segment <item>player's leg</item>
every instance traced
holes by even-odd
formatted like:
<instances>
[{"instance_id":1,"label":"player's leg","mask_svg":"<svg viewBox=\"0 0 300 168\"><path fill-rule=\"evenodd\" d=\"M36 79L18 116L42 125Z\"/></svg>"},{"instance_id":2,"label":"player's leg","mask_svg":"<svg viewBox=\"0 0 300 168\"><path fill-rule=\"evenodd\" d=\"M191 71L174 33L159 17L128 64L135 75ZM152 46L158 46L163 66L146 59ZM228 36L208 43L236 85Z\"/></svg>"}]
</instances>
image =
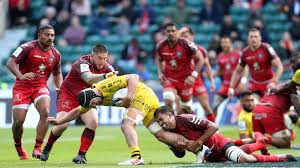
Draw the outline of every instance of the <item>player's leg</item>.
<instances>
[{"instance_id":1,"label":"player's leg","mask_svg":"<svg viewBox=\"0 0 300 168\"><path fill-rule=\"evenodd\" d=\"M85 128L81 136L81 141L80 148L78 152L78 156L73 159L73 162L77 164L86 164L87 162L86 158L85 156L93 141L95 136L95 131L98 126L98 114L97 109L93 108L87 112L81 115L81 118L82 120L85 124Z\"/></svg>"},{"instance_id":2,"label":"player's leg","mask_svg":"<svg viewBox=\"0 0 300 168\"><path fill-rule=\"evenodd\" d=\"M272 156L253 154L247 154L241 149L235 146L231 146L225 150L225 155L230 161L242 163L257 162L275 162L292 161L296 161L295 157L294 157L291 155L270 155Z\"/></svg>"},{"instance_id":3,"label":"player's leg","mask_svg":"<svg viewBox=\"0 0 300 168\"><path fill-rule=\"evenodd\" d=\"M54 144L57 140L68 127L69 123L68 122L63 124L54 126L50 132L47 142L42 152L40 159L43 161L44 161L48 160L49 156L50 153ZM63 112L58 112L56 116L56 119L60 119L64 117L64 116L68 114L67 112L61 111Z\"/></svg>"},{"instance_id":4,"label":"player's leg","mask_svg":"<svg viewBox=\"0 0 300 168\"><path fill-rule=\"evenodd\" d=\"M276 147L279 148L290 148L291 145L290 132L288 129L284 129L284 130L279 131L272 134L270 138L269 136L270 144L271 144Z\"/></svg>"},{"instance_id":5,"label":"player's leg","mask_svg":"<svg viewBox=\"0 0 300 168\"><path fill-rule=\"evenodd\" d=\"M171 107L169 108L173 109L173 105L175 102L177 93L175 89L173 88L164 88L163 93L163 98L166 106Z\"/></svg>"},{"instance_id":6,"label":"player's leg","mask_svg":"<svg viewBox=\"0 0 300 168\"><path fill-rule=\"evenodd\" d=\"M29 158L27 153L23 147L22 148L22 143L21 141L23 133L23 124L25 120L27 112L31 103L30 97L31 95L31 89L30 89L23 87L14 87L13 89L12 108L13 121L12 126L12 131L16 150L19 156L20 160L26 160Z\"/></svg>"},{"instance_id":7,"label":"player's leg","mask_svg":"<svg viewBox=\"0 0 300 168\"><path fill-rule=\"evenodd\" d=\"M259 132L255 132L255 142L253 143L245 144L239 147L240 148L245 152L245 153L250 154L256 151L260 150L262 153L262 154L266 155L270 155L270 154L267 148L267 144L268 140L267 137L263 136L263 134Z\"/></svg>"},{"instance_id":8,"label":"player's leg","mask_svg":"<svg viewBox=\"0 0 300 168\"><path fill-rule=\"evenodd\" d=\"M39 87L33 95L32 98L34 100L34 104L36 108L39 113L40 117L36 130L36 136L34 149L32 155L32 156L36 158L40 158L41 154L41 147L46 134L48 129L48 125L47 121L46 121L49 115L50 111L50 105L51 101L48 88L46 87L41 87L40 89Z\"/></svg>"},{"instance_id":9,"label":"player's leg","mask_svg":"<svg viewBox=\"0 0 300 168\"><path fill-rule=\"evenodd\" d=\"M121 162L117 164L119 165L142 165L145 163L144 162L141 156L141 152L138 141L138 135L136 131L136 125L144 119L145 115L139 110L133 107L129 107L124 114L124 117L122 121L121 129L124 135L129 148L131 153L131 156L129 160L127 161Z\"/></svg>"},{"instance_id":10,"label":"player's leg","mask_svg":"<svg viewBox=\"0 0 300 168\"><path fill-rule=\"evenodd\" d=\"M15 147L21 161L22 160L26 160L29 158L27 153L23 147L22 148L22 143L21 141L23 133L23 124L25 120L28 109L25 109L19 108L16 106L14 106L12 111L13 115L12 131L15 144ZM28 107L29 107L29 105L25 105Z\"/></svg>"},{"instance_id":11,"label":"player's leg","mask_svg":"<svg viewBox=\"0 0 300 168\"><path fill-rule=\"evenodd\" d=\"M196 97L198 101L201 105L203 108L205 112L205 114L208 120L213 121L211 122L215 122L215 113L213 112L211 107L210 106L209 101L209 97L207 93L206 92L202 94L201 94Z\"/></svg>"}]
</instances>

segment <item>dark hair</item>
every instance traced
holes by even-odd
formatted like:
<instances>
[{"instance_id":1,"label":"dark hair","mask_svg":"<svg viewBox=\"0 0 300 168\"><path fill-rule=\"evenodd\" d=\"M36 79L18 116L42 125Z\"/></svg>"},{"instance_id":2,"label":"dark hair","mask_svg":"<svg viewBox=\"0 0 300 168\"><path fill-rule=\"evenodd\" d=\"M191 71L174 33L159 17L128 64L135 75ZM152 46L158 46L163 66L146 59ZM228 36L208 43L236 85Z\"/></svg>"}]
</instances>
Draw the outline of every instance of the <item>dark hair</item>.
<instances>
[{"instance_id":1,"label":"dark hair","mask_svg":"<svg viewBox=\"0 0 300 168\"><path fill-rule=\"evenodd\" d=\"M93 50L92 51L96 53L107 53L108 51L105 45L100 44L96 44L93 48Z\"/></svg>"},{"instance_id":2,"label":"dark hair","mask_svg":"<svg viewBox=\"0 0 300 168\"><path fill-rule=\"evenodd\" d=\"M168 106L162 106L158 108L157 108L154 113L154 117L156 118L159 114L166 114L168 112L172 112L173 113L172 109Z\"/></svg>"},{"instance_id":3,"label":"dark hair","mask_svg":"<svg viewBox=\"0 0 300 168\"><path fill-rule=\"evenodd\" d=\"M191 27L189 26L185 26L182 28L187 28L188 29L188 33L191 33L189 34L194 35L194 33Z\"/></svg>"},{"instance_id":4,"label":"dark hair","mask_svg":"<svg viewBox=\"0 0 300 168\"><path fill-rule=\"evenodd\" d=\"M294 72L296 72L296 70L300 69L300 53L298 52L293 52L290 57L290 63L292 66Z\"/></svg>"},{"instance_id":5,"label":"dark hair","mask_svg":"<svg viewBox=\"0 0 300 168\"><path fill-rule=\"evenodd\" d=\"M230 39L228 40L232 41L230 36L226 35L221 36L221 39Z\"/></svg>"},{"instance_id":6,"label":"dark hair","mask_svg":"<svg viewBox=\"0 0 300 168\"><path fill-rule=\"evenodd\" d=\"M47 24L43 25L41 25L38 29L38 33L42 32L44 30L49 29L53 29L54 31L54 29L51 25Z\"/></svg>"},{"instance_id":7,"label":"dark hair","mask_svg":"<svg viewBox=\"0 0 300 168\"><path fill-rule=\"evenodd\" d=\"M89 90L83 90L79 92L77 96L77 100L81 106L85 108L89 108L90 107L90 103L92 99L96 97L101 97L97 95L92 89L87 89Z\"/></svg>"},{"instance_id":8,"label":"dark hair","mask_svg":"<svg viewBox=\"0 0 300 168\"><path fill-rule=\"evenodd\" d=\"M169 22L163 25L163 27L164 31L167 27L171 27L175 26L176 28L176 24L172 22Z\"/></svg>"},{"instance_id":9,"label":"dark hair","mask_svg":"<svg viewBox=\"0 0 300 168\"><path fill-rule=\"evenodd\" d=\"M259 32L259 34L261 34L261 30L260 29L256 27L253 27L249 29L249 33L252 32Z\"/></svg>"},{"instance_id":10,"label":"dark hair","mask_svg":"<svg viewBox=\"0 0 300 168\"><path fill-rule=\"evenodd\" d=\"M243 91L245 92L241 92L240 95L240 99L246 96L254 95L253 94L253 92L249 91Z\"/></svg>"}]
</instances>

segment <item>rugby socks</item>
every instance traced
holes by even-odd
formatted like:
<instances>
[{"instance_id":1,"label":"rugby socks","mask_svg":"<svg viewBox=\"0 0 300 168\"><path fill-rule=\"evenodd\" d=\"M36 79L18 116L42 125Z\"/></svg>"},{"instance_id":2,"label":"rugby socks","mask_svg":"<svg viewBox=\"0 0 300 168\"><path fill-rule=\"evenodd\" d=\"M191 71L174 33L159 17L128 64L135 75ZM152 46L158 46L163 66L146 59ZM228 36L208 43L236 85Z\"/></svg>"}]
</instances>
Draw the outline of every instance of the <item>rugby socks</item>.
<instances>
[{"instance_id":1,"label":"rugby socks","mask_svg":"<svg viewBox=\"0 0 300 168\"><path fill-rule=\"evenodd\" d=\"M240 146L240 150L241 148L245 153L250 154L256 151L260 150L265 149L265 144L261 142L256 142L258 143L247 144Z\"/></svg>"},{"instance_id":2,"label":"rugby socks","mask_svg":"<svg viewBox=\"0 0 300 168\"><path fill-rule=\"evenodd\" d=\"M236 139L235 141L234 139L234 143L236 146L240 146L244 145L244 141L243 143L242 139Z\"/></svg>"},{"instance_id":3,"label":"rugby socks","mask_svg":"<svg viewBox=\"0 0 300 168\"><path fill-rule=\"evenodd\" d=\"M21 147L22 146L21 139L17 138L14 138L15 146L16 147Z\"/></svg>"},{"instance_id":4,"label":"rugby socks","mask_svg":"<svg viewBox=\"0 0 300 168\"><path fill-rule=\"evenodd\" d=\"M49 136L48 139L46 146L47 148L51 148L52 146L60 136L58 136L54 135L52 131L51 131Z\"/></svg>"},{"instance_id":5,"label":"rugby socks","mask_svg":"<svg viewBox=\"0 0 300 168\"><path fill-rule=\"evenodd\" d=\"M43 140L39 140L37 139L35 140L35 144L34 148L41 148L42 144L43 144Z\"/></svg>"},{"instance_id":6,"label":"rugby socks","mask_svg":"<svg viewBox=\"0 0 300 168\"><path fill-rule=\"evenodd\" d=\"M131 154L131 158L137 159L141 159L141 155L139 146L131 146L130 149Z\"/></svg>"},{"instance_id":7,"label":"rugby socks","mask_svg":"<svg viewBox=\"0 0 300 168\"><path fill-rule=\"evenodd\" d=\"M279 157L275 155L268 156L266 155L250 154L254 156L257 160L256 162L280 162L284 160L282 157Z\"/></svg>"},{"instance_id":8,"label":"rugby socks","mask_svg":"<svg viewBox=\"0 0 300 168\"><path fill-rule=\"evenodd\" d=\"M207 119L212 122L215 122L215 114L213 113L211 113L207 115Z\"/></svg>"},{"instance_id":9,"label":"rugby socks","mask_svg":"<svg viewBox=\"0 0 300 168\"><path fill-rule=\"evenodd\" d=\"M79 155L85 155L92 143L94 139L95 135L95 131L88 128L85 128L82 134L81 139L81 143L80 148L78 154Z\"/></svg>"}]
</instances>

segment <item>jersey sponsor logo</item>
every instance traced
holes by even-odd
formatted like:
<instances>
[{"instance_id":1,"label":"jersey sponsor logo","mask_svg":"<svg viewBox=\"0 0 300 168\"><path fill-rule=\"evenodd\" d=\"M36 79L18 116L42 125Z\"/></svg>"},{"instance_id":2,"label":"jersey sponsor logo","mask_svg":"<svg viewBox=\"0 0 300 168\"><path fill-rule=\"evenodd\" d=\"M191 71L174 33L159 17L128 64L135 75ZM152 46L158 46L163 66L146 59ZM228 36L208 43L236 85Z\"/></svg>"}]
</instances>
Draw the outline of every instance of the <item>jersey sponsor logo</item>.
<instances>
[{"instance_id":1,"label":"jersey sponsor logo","mask_svg":"<svg viewBox=\"0 0 300 168\"><path fill-rule=\"evenodd\" d=\"M19 47L13 52L12 56L13 55L16 57L18 57L23 50L21 47Z\"/></svg>"},{"instance_id":2,"label":"jersey sponsor logo","mask_svg":"<svg viewBox=\"0 0 300 168\"><path fill-rule=\"evenodd\" d=\"M43 57L39 55L35 55L32 57L37 58L41 58Z\"/></svg>"},{"instance_id":3,"label":"jersey sponsor logo","mask_svg":"<svg viewBox=\"0 0 300 168\"><path fill-rule=\"evenodd\" d=\"M46 65L44 64L40 64L38 68L39 68L38 72L42 74L44 74L45 68L46 70Z\"/></svg>"},{"instance_id":4,"label":"jersey sponsor logo","mask_svg":"<svg viewBox=\"0 0 300 168\"><path fill-rule=\"evenodd\" d=\"M233 57L230 58L230 59L233 64L235 62L235 58Z\"/></svg>"},{"instance_id":5,"label":"jersey sponsor logo","mask_svg":"<svg viewBox=\"0 0 300 168\"><path fill-rule=\"evenodd\" d=\"M42 93L49 94L49 90L46 88L40 88L38 91L38 93Z\"/></svg>"},{"instance_id":6,"label":"jersey sponsor logo","mask_svg":"<svg viewBox=\"0 0 300 168\"><path fill-rule=\"evenodd\" d=\"M90 71L89 66L88 64L80 64L80 72L82 73L83 72Z\"/></svg>"},{"instance_id":7,"label":"jersey sponsor logo","mask_svg":"<svg viewBox=\"0 0 300 168\"><path fill-rule=\"evenodd\" d=\"M244 121L238 121L238 126L239 130L243 131L246 130L246 122Z\"/></svg>"},{"instance_id":8,"label":"jersey sponsor logo","mask_svg":"<svg viewBox=\"0 0 300 168\"><path fill-rule=\"evenodd\" d=\"M167 56L172 55L172 53L164 52L162 52L162 55L166 55Z\"/></svg>"},{"instance_id":9,"label":"jersey sponsor logo","mask_svg":"<svg viewBox=\"0 0 300 168\"><path fill-rule=\"evenodd\" d=\"M202 119L196 116L194 116L190 119L190 123L191 122L195 124L200 125L200 124L202 120Z\"/></svg>"},{"instance_id":10,"label":"jersey sponsor logo","mask_svg":"<svg viewBox=\"0 0 300 168\"><path fill-rule=\"evenodd\" d=\"M271 55L275 55L276 53L274 49L272 48L274 47L269 47L267 48L269 52Z\"/></svg>"}]
</instances>

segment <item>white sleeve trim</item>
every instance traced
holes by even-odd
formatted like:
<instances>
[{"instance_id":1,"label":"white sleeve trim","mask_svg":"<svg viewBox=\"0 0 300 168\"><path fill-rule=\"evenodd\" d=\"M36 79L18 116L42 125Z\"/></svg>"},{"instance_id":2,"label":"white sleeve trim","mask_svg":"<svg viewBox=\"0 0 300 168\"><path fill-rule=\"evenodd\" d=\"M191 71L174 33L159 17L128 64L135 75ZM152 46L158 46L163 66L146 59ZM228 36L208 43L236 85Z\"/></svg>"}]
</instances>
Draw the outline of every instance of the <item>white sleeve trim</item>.
<instances>
[{"instance_id":1,"label":"white sleeve trim","mask_svg":"<svg viewBox=\"0 0 300 168\"><path fill-rule=\"evenodd\" d=\"M12 54L13 56L18 57L23 50L21 47L18 47Z\"/></svg>"}]
</instances>

